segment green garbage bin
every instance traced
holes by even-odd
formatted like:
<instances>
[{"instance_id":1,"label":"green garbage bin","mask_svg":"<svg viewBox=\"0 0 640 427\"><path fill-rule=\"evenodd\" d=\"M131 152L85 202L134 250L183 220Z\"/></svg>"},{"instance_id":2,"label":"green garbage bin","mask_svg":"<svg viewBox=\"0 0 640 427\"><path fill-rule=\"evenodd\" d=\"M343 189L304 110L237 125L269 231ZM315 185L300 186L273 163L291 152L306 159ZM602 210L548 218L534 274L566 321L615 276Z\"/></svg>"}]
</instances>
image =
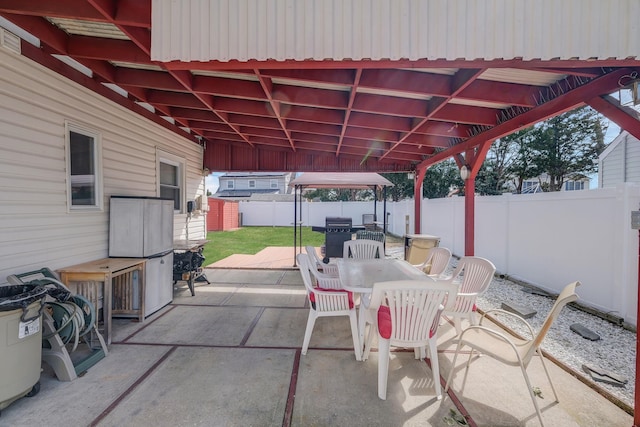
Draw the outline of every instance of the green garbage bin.
<instances>
[{"instance_id":1,"label":"green garbage bin","mask_svg":"<svg viewBox=\"0 0 640 427\"><path fill-rule=\"evenodd\" d=\"M39 385L41 366L42 342L42 311L47 290L42 286L28 285L12 285L8 286L0 286L0 411L18 399L25 396L34 396L39 390Z\"/></svg>"}]
</instances>

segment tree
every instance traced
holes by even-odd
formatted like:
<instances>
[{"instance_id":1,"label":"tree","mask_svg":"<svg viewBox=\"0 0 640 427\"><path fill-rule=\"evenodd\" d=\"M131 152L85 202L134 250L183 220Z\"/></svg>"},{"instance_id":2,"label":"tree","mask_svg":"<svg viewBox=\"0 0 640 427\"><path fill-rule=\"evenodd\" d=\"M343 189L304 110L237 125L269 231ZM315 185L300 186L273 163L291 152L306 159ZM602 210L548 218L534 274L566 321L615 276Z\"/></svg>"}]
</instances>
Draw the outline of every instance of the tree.
<instances>
[{"instance_id":1,"label":"tree","mask_svg":"<svg viewBox=\"0 0 640 427\"><path fill-rule=\"evenodd\" d=\"M394 186L387 188L387 198L391 198L391 200L395 202L408 198L412 198L414 195L414 187L413 180L409 179L406 173L385 173L380 174L394 184Z\"/></svg>"},{"instance_id":2,"label":"tree","mask_svg":"<svg viewBox=\"0 0 640 427\"><path fill-rule=\"evenodd\" d=\"M313 200L317 199L321 201L360 201L373 200L374 196L374 193L372 189L361 190L355 189L313 189L303 193L306 200Z\"/></svg>"},{"instance_id":3,"label":"tree","mask_svg":"<svg viewBox=\"0 0 640 427\"><path fill-rule=\"evenodd\" d=\"M447 197L456 189L460 190L464 187L464 183L460 177L458 168L454 160L449 159L438 163L428 168L423 183L423 196L430 199Z\"/></svg>"},{"instance_id":4,"label":"tree","mask_svg":"<svg viewBox=\"0 0 640 427\"><path fill-rule=\"evenodd\" d=\"M507 149L510 154L509 159L505 166L505 176L509 179L517 194L522 194L523 181L536 176L536 166L534 163L534 151L532 145L532 141L534 137L531 127L517 132L500 139L500 143L510 148Z\"/></svg>"},{"instance_id":5,"label":"tree","mask_svg":"<svg viewBox=\"0 0 640 427\"><path fill-rule=\"evenodd\" d=\"M511 186L517 194L522 192L523 181L533 178L537 178L547 175L549 182L540 182L544 191L559 191L567 180L578 180L595 171L596 166L593 160L604 150L604 135L606 128L605 122L599 114L589 107L583 107L555 117L529 128L521 130L497 140L492 146L476 179L476 190L482 194L498 194Z\"/></svg>"},{"instance_id":6,"label":"tree","mask_svg":"<svg viewBox=\"0 0 640 427\"><path fill-rule=\"evenodd\" d=\"M546 173L549 178L548 191L560 191L564 183L568 180L576 180L596 171L594 160L604 148L603 138L606 127L600 115L589 107L583 107L552 118L535 126L531 130L532 168L530 177L539 176Z\"/></svg>"}]
</instances>

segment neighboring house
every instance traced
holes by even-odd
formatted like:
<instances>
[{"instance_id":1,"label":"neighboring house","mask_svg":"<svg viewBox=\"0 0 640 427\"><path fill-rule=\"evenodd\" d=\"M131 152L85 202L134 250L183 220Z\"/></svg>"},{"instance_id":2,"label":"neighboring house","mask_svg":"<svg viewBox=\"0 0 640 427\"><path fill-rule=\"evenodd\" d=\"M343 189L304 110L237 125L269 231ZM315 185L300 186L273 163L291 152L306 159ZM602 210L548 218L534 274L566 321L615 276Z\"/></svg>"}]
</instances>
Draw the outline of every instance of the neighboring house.
<instances>
[{"instance_id":1,"label":"neighboring house","mask_svg":"<svg viewBox=\"0 0 640 427\"><path fill-rule=\"evenodd\" d=\"M522 186L522 194L530 194L543 192L543 187L550 182L548 174L543 174L538 177L525 180ZM590 186L590 178L584 176L580 179L572 180L567 180L564 182L560 191L567 191L588 190Z\"/></svg>"},{"instance_id":2,"label":"neighboring house","mask_svg":"<svg viewBox=\"0 0 640 427\"><path fill-rule=\"evenodd\" d=\"M56 269L107 257L109 244L109 202L112 195L163 197L174 199L174 239L201 239L206 237L204 213L196 209L204 190L203 163L203 147L187 135L181 136L161 119L155 121L139 107L139 114L64 77L23 56L0 48L0 90L3 100L0 104L0 184L0 284L5 283L7 275L31 271L45 267ZM195 201L196 211L187 214L187 201ZM100 84L88 81L88 86Z\"/></svg>"},{"instance_id":3,"label":"neighboring house","mask_svg":"<svg viewBox=\"0 0 640 427\"><path fill-rule=\"evenodd\" d=\"M599 188L615 187L618 184L627 182L640 183L640 140L630 134L626 131L623 131L614 139L600 155L598 159L598 184Z\"/></svg>"},{"instance_id":4,"label":"neighboring house","mask_svg":"<svg viewBox=\"0 0 640 427\"><path fill-rule=\"evenodd\" d=\"M257 194L286 194L290 193L289 183L293 176L293 173L285 173L255 172L253 173L228 173L224 174L219 177L219 186L217 191L212 197L229 198L238 198L245 199Z\"/></svg>"}]
</instances>

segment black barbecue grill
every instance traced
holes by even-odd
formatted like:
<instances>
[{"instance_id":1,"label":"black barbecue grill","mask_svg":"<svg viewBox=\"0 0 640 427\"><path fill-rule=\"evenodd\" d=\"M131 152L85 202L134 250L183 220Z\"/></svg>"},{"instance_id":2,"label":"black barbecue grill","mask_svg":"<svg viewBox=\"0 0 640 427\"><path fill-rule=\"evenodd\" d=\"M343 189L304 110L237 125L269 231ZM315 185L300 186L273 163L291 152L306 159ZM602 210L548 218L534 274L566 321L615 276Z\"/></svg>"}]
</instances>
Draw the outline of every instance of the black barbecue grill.
<instances>
[{"instance_id":1,"label":"black barbecue grill","mask_svg":"<svg viewBox=\"0 0 640 427\"><path fill-rule=\"evenodd\" d=\"M345 241L351 240L352 236L352 219L345 217L327 217L325 220L325 262L328 262L329 257L342 257L343 253L343 246Z\"/></svg>"}]
</instances>

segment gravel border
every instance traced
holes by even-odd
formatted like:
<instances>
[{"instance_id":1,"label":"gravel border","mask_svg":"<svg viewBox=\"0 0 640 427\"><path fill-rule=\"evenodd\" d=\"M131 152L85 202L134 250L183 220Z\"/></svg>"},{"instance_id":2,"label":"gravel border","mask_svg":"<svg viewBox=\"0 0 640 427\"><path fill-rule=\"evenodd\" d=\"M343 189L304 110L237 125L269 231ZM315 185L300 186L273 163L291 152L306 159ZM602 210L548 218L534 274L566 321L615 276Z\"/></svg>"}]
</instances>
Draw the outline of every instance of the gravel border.
<instances>
[{"instance_id":1,"label":"gravel border","mask_svg":"<svg viewBox=\"0 0 640 427\"><path fill-rule=\"evenodd\" d=\"M597 389L602 389L629 407L625 410L633 410L635 385L636 333L572 305L563 309L545 338L542 349L570 369L575 375L583 378ZM481 310L500 308L503 302L509 303L535 310L537 314L527 320L535 331L539 330L546 316L555 301L555 294L549 297L526 292L532 288L496 275L486 293L478 298L477 306ZM619 386L593 380L583 369L584 364L604 369L628 380L625 385ZM595 341L589 340L572 331L569 326L577 322L599 335L602 339ZM526 330L516 322L510 321L505 317L498 319L506 326L518 333L526 336ZM404 258L404 247L387 247L387 257ZM452 257L449 268L450 272L457 264L458 258ZM578 286L577 290L578 296L581 290Z\"/></svg>"}]
</instances>

